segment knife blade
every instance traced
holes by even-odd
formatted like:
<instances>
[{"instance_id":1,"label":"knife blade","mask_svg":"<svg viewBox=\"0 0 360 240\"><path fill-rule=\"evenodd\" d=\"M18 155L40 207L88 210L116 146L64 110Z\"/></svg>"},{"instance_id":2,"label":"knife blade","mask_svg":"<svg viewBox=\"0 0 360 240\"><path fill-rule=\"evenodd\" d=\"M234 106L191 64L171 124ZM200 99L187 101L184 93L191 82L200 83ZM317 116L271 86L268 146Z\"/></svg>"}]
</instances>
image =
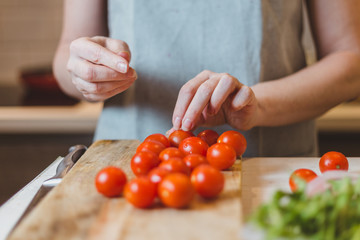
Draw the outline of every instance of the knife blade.
<instances>
[{"instance_id":1,"label":"knife blade","mask_svg":"<svg viewBox=\"0 0 360 240\"><path fill-rule=\"evenodd\" d=\"M54 176L44 181L39 189L21 216L12 229L9 235L10 236L13 231L41 200L56 186L60 183L62 179L71 169L76 162L77 162L87 149L87 147L83 145L77 145L70 147L69 152L65 157L63 157L57 168Z\"/></svg>"}]
</instances>

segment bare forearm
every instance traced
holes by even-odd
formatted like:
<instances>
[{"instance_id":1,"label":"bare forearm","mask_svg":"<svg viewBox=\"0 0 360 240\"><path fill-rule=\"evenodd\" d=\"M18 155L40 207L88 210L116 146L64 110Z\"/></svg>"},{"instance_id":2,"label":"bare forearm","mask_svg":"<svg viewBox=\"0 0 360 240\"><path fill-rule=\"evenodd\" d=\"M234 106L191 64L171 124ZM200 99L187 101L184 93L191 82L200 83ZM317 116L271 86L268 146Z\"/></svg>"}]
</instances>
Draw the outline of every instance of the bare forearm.
<instances>
[{"instance_id":1,"label":"bare forearm","mask_svg":"<svg viewBox=\"0 0 360 240\"><path fill-rule=\"evenodd\" d=\"M287 77L277 80L258 84L252 87L259 104L259 113L256 124L258 126L275 126L293 123L314 118L322 114L331 108L345 101L352 100L360 95L360 56L356 53L341 51L343 52L336 52L327 56L317 63Z\"/></svg>"},{"instance_id":2,"label":"bare forearm","mask_svg":"<svg viewBox=\"0 0 360 240\"><path fill-rule=\"evenodd\" d=\"M67 70L67 64L69 59L70 53L69 47L71 42L81 37L104 36L108 36L107 21L107 4L106 0L89 1L85 0L66 0L64 3L64 9L63 28L60 41L53 61L53 67L54 73L60 86L65 93L73 97L80 99L85 99L83 95L76 88L72 82L71 74Z\"/></svg>"}]
</instances>

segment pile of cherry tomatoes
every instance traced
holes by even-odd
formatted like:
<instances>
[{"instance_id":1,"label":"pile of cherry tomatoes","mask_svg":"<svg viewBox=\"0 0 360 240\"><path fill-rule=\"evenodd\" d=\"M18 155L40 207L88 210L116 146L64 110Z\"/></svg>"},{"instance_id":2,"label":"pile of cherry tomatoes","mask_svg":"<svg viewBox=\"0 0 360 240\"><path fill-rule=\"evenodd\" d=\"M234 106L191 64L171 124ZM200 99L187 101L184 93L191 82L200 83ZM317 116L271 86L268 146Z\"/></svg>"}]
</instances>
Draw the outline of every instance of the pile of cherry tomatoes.
<instances>
[{"instance_id":1,"label":"pile of cherry tomatoes","mask_svg":"<svg viewBox=\"0 0 360 240\"><path fill-rule=\"evenodd\" d=\"M191 132L187 132L182 130L177 130L171 133L168 138L165 135L158 133L150 135L139 145L131 160L131 168L136 177L128 182L125 173L119 168L112 166L107 167L101 170L96 176L95 183L98 192L108 197L115 197L123 194L129 203L139 208L146 208L151 206L157 197L165 206L176 208L187 207L196 194L204 198L214 198L220 194L224 187L225 179L221 170L230 168L234 163L237 157L241 156L245 152L247 145L245 137L240 133L236 131L226 131L220 135L212 130L208 129L201 132L196 136Z\"/></svg>"},{"instance_id":2,"label":"pile of cherry tomatoes","mask_svg":"<svg viewBox=\"0 0 360 240\"><path fill-rule=\"evenodd\" d=\"M324 173L325 171L336 170L340 170L347 171L349 166L348 160L347 159L342 153L334 151L331 151L326 153L320 158L319 163L319 168L321 173ZM297 180L295 179L299 179L304 181L307 183L311 181L317 177L317 175L313 170L309 169L302 168L294 171L291 175L289 179L289 184L292 191L293 192L298 191Z\"/></svg>"}]
</instances>

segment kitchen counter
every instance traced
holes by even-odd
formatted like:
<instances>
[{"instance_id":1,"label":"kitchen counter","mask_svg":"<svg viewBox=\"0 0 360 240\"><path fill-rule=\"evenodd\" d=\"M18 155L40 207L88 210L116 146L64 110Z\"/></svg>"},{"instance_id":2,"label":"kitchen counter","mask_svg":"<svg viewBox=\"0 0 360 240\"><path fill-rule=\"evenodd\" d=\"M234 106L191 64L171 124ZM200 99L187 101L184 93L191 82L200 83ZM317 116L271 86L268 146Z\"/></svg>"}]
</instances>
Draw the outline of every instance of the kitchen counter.
<instances>
[{"instance_id":1,"label":"kitchen counter","mask_svg":"<svg viewBox=\"0 0 360 240\"><path fill-rule=\"evenodd\" d=\"M197 239L219 239L220 235L227 239L231 239L238 234L240 223L240 168L241 162L237 161L231 171L224 172L225 182L223 194L213 201L207 201L195 198L188 209L180 210L162 207L157 202L150 210L143 210L135 208L122 197L116 198L105 198L98 193L94 186L94 179L98 171L109 164L122 168L130 181L134 176L129 163L140 142L136 140L129 140L107 141L103 140L93 143L56 188L52 190L24 220L13 234L11 239L53 239L80 239L84 238L97 239L186 239L192 238ZM211 226L218 226L221 231Z\"/></svg>"},{"instance_id":2,"label":"kitchen counter","mask_svg":"<svg viewBox=\"0 0 360 240\"><path fill-rule=\"evenodd\" d=\"M318 176L322 174L319 169L319 158L251 158L249 159L245 159L242 163L242 170L241 175L242 179L241 190L242 214L243 218L247 219L251 214L261 203L268 202L272 197L274 192L280 190L290 192L289 182L289 178L292 172L300 168L307 168L313 170ZM251 226L244 224L242 231L245 239L249 239L256 240L265 239L261 232L259 229L255 229ZM360 158L348 158L349 164L349 172L360 174Z\"/></svg>"},{"instance_id":3,"label":"kitchen counter","mask_svg":"<svg viewBox=\"0 0 360 240\"><path fill-rule=\"evenodd\" d=\"M288 179L292 171L299 168L309 168L320 174L318 167L319 158L249 158L242 161L241 180L241 191L242 213L244 219L260 204L270 198L273 192L279 189L290 191L288 184ZM1 207L0 210L0 239L4 239L7 234L20 216L40 186L43 181L51 176L55 173L55 168L61 159L57 159L53 163L31 182ZM360 158L349 158L349 171L354 172L360 172ZM246 226L241 230L245 234L246 239L256 233Z\"/></svg>"},{"instance_id":4,"label":"kitchen counter","mask_svg":"<svg viewBox=\"0 0 360 240\"><path fill-rule=\"evenodd\" d=\"M360 103L357 99L357 101L342 104L330 110L326 113L317 119L317 127L320 132L340 132L345 133L345 132L349 133L360 132Z\"/></svg>"},{"instance_id":5,"label":"kitchen counter","mask_svg":"<svg viewBox=\"0 0 360 240\"><path fill-rule=\"evenodd\" d=\"M44 106L40 107L36 106L0 107L0 133L92 133L94 130L103 105L102 103L96 103L80 102L73 106ZM360 101L342 104L332 109L317 119L317 126L320 132L360 132Z\"/></svg>"},{"instance_id":6,"label":"kitchen counter","mask_svg":"<svg viewBox=\"0 0 360 240\"><path fill-rule=\"evenodd\" d=\"M70 133L74 134L79 133L92 133L94 130L103 105L102 103L89 103L84 101L72 106L20 106L0 107L0 133L60 133L58 134L66 133Z\"/></svg>"}]
</instances>

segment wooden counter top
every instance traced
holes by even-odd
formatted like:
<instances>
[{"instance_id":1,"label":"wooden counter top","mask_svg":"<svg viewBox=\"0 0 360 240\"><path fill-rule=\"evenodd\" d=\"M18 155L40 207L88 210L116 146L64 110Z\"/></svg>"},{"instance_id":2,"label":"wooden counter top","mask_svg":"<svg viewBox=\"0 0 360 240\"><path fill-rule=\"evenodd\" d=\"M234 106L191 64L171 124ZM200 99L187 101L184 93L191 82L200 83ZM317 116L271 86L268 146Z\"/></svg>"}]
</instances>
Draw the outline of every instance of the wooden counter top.
<instances>
[{"instance_id":1,"label":"wooden counter top","mask_svg":"<svg viewBox=\"0 0 360 240\"><path fill-rule=\"evenodd\" d=\"M330 110L326 113L317 119L317 127L320 132L360 132L360 101L354 101L354 102L342 104Z\"/></svg>"},{"instance_id":2,"label":"wooden counter top","mask_svg":"<svg viewBox=\"0 0 360 240\"><path fill-rule=\"evenodd\" d=\"M32 211L18 226L9 239L125 239L222 239L234 239L240 231L241 220L240 195L240 160L236 162L230 170L223 172L225 179L224 191L217 198L210 200L206 200L196 196L187 209L175 209L164 207L157 201L150 209L137 209L127 202L124 197L106 198L97 192L94 185L94 179L99 170L108 165L118 166L125 172L129 180L134 177L130 165L130 160L140 142L136 140L103 140L93 143L64 178L61 183L52 190Z\"/></svg>"},{"instance_id":3,"label":"wooden counter top","mask_svg":"<svg viewBox=\"0 0 360 240\"><path fill-rule=\"evenodd\" d=\"M241 171L242 179L241 189L242 215L245 222L253 211L262 203L269 201L276 190L282 190L287 192L291 192L289 185L289 178L292 172L300 168L307 168L313 170L316 174L321 175L319 168L319 158L297 158L250 158L242 161L242 173ZM265 239L260 230L244 224L242 229L243 239L253 239L251 240ZM349 172L360 173L360 158L348 158L349 164Z\"/></svg>"},{"instance_id":4,"label":"wooden counter top","mask_svg":"<svg viewBox=\"0 0 360 240\"><path fill-rule=\"evenodd\" d=\"M95 103L81 102L73 106L48 106L40 107L36 106L16 107L0 107L0 133L79 133L92 133L95 129L98 117L100 115L103 103Z\"/></svg>"},{"instance_id":5,"label":"wooden counter top","mask_svg":"<svg viewBox=\"0 0 360 240\"><path fill-rule=\"evenodd\" d=\"M318 164L319 158L250 158L242 160L241 167L241 209L236 209L241 211L241 219L245 220L257 206L263 202L268 200L276 190L280 189L286 191L290 191L288 181L291 172L299 168L309 168L319 174ZM57 160L22 190L0 208L0 222L3 227L0 232L0 237L6 235L16 221L17 217L19 217L29 201L41 184L41 182L54 173L55 168L59 161ZM360 158L349 158L349 172L360 172ZM256 232L247 230L247 225L240 230L244 235L242 239L255 239Z\"/></svg>"},{"instance_id":6,"label":"wooden counter top","mask_svg":"<svg viewBox=\"0 0 360 240\"><path fill-rule=\"evenodd\" d=\"M28 107L0 107L0 133L92 133L95 129L97 121L103 105L102 103L93 103L81 102L74 106ZM360 132L360 103L356 100L355 102L342 104L332 109L317 119L317 126L320 132Z\"/></svg>"}]
</instances>

